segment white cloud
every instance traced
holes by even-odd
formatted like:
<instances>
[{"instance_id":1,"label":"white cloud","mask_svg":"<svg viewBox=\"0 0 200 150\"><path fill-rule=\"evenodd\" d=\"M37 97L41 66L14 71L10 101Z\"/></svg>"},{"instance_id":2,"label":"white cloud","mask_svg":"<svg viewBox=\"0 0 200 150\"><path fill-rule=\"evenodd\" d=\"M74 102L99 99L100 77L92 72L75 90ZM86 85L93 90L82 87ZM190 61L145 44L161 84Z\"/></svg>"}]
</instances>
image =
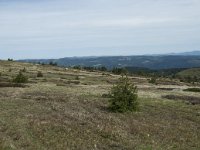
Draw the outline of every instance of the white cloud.
<instances>
[{"instance_id":1,"label":"white cloud","mask_svg":"<svg viewBox=\"0 0 200 150\"><path fill-rule=\"evenodd\" d=\"M71 0L46 0L38 1L40 0L29 1L25 0L5 1L3 2L0 0L0 50L4 49L8 50L23 49L29 49L31 46L33 51L37 49L56 49L60 46L63 50L68 48L73 49L81 49L85 50L86 47L104 47L110 49L113 47L127 47L134 49L141 47L145 50L151 48L152 50L157 49L165 49L167 44L172 45L170 49L178 49L184 47L188 49L189 45L193 50L200 46L199 42L200 38L200 0L194 0L126 0L79 0L75 1ZM190 46L192 42L194 46Z\"/></svg>"}]
</instances>

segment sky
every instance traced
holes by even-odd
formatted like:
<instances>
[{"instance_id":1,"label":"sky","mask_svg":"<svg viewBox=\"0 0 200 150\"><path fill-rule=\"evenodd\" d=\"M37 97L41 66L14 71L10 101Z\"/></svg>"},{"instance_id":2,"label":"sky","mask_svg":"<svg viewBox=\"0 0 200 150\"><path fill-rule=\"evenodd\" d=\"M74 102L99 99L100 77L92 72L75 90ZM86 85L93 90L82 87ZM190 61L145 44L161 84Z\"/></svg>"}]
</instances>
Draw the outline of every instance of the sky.
<instances>
[{"instance_id":1,"label":"sky","mask_svg":"<svg viewBox=\"0 0 200 150\"><path fill-rule=\"evenodd\" d=\"M0 0L0 59L14 58L15 59L38 58L58 58L78 56L99 56L122 55L164 54L164 53L192 51L195 50L200 50L200 0Z\"/></svg>"}]
</instances>

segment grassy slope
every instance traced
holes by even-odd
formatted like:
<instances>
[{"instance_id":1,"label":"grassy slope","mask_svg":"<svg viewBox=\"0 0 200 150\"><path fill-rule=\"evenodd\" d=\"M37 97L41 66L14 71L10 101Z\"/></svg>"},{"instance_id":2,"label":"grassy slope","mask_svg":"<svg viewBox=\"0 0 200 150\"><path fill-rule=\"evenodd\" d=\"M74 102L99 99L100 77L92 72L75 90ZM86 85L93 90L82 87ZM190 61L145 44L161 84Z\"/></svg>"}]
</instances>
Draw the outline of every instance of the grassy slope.
<instances>
[{"instance_id":1,"label":"grassy slope","mask_svg":"<svg viewBox=\"0 0 200 150\"><path fill-rule=\"evenodd\" d=\"M194 76L199 77L200 75L200 68L192 68L194 69L189 69L179 72L177 75L181 77L189 77L187 76L194 77Z\"/></svg>"},{"instance_id":2,"label":"grassy slope","mask_svg":"<svg viewBox=\"0 0 200 150\"><path fill-rule=\"evenodd\" d=\"M2 72L1 81L5 82L11 79L19 70L26 67L27 71L26 75L28 75L30 79L29 87L23 88L0 88L0 149L93 149L165 149L182 149L195 150L200 148L200 105L188 105L184 102L167 100L161 99L161 96L166 94L193 95L193 93L181 91L187 86L169 85L149 85L146 79L138 78L134 78L132 82L136 83L139 89L139 96L141 104L139 113L129 113L121 114L109 112L108 107L108 99L100 97L102 94L108 92L113 83L117 80L118 76L106 76L99 73L94 73L82 72L47 66L37 66L29 64L24 64L13 62L0 62L0 72ZM158 90L157 87L171 87L176 89L172 91L168 91ZM75 80L78 74L81 84L69 84L69 81ZM44 78L36 78L37 71L41 70L44 74ZM194 94L200 96L199 92ZM11 72L7 71L12 68Z\"/></svg>"}]
</instances>

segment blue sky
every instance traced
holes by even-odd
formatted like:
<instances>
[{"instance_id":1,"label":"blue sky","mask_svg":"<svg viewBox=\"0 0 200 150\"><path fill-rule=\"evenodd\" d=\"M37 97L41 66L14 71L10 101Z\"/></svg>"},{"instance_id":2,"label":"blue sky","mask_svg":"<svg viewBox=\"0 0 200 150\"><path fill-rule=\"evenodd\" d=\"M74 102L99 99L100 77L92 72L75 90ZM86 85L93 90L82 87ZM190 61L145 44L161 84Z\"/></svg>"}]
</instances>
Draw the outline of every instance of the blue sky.
<instances>
[{"instance_id":1,"label":"blue sky","mask_svg":"<svg viewBox=\"0 0 200 150\"><path fill-rule=\"evenodd\" d=\"M55 58L75 56L88 56L111 55L129 55L152 54L189 51L196 50L200 50L200 0L0 0L0 59L6 59L9 57L16 59L33 58Z\"/></svg>"}]
</instances>

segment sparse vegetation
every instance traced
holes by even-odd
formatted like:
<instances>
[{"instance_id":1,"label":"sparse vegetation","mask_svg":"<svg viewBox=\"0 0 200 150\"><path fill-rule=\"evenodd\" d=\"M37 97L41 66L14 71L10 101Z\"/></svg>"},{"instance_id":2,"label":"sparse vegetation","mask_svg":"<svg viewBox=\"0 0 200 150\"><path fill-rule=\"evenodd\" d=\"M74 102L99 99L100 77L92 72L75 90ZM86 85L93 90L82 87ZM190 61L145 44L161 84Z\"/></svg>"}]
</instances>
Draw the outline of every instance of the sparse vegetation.
<instances>
[{"instance_id":1,"label":"sparse vegetation","mask_svg":"<svg viewBox=\"0 0 200 150\"><path fill-rule=\"evenodd\" d=\"M115 84L111 91L111 98L109 102L110 102L110 107L112 111L117 112L135 111L138 110L139 103L137 99L138 95L137 94L137 87L133 84L130 81L127 76L122 76L119 80L119 81L116 86Z\"/></svg>"},{"instance_id":2,"label":"sparse vegetation","mask_svg":"<svg viewBox=\"0 0 200 150\"><path fill-rule=\"evenodd\" d=\"M50 60L49 65L53 66L57 66L57 63L52 61L51 62Z\"/></svg>"},{"instance_id":3,"label":"sparse vegetation","mask_svg":"<svg viewBox=\"0 0 200 150\"><path fill-rule=\"evenodd\" d=\"M124 68L113 68L112 71L112 73L119 75L125 75L129 72Z\"/></svg>"},{"instance_id":4,"label":"sparse vegetation","mask_svg":"<svg viewBox=\"0 0 200 150\"><path fill-rule=\"evenodd\" d=\"M147 77L143 76L128 76L130 83L137 85L138 89L139 112L135 113L114 113L108 109L109 103L108 101L112 98L109 92L113 85L118 83L119 76L109 72L110 75L102 75L101 71L92 72L84 70L75 70L71 69L67 70L58 67L46 65L39 65L15 62L0 61L0 71L2 74L0 78L0 104L1 108L0 119L0 149L28 149L32 150L39 149L57 149L61 150L70 149L120 149L135 150L152 149L159 150L164 149L168 150L173 149L195 150L200 148L200 130L198 130L200 122L199 117L200 106L199 102L200 92L191 93L182 90L186 87L193 88L193 85L184 82L180 83L177 79L177 83L175 86L173 81L171 81L165 86L159 77L159 85L153 85L148 83ZM16 77L16 72L24 67L29 70L22 74L28 77L28 84L10 82L12 77ZM46 77L39 79L35 77L40 69ZM76 76L80 76L80 80L75 80ZM166 98L162 95L174 95ZM8 72L9 68L12 68L12 72ZM169 80L163 77L162 80Z\"/></svg>"}]
</instances>

